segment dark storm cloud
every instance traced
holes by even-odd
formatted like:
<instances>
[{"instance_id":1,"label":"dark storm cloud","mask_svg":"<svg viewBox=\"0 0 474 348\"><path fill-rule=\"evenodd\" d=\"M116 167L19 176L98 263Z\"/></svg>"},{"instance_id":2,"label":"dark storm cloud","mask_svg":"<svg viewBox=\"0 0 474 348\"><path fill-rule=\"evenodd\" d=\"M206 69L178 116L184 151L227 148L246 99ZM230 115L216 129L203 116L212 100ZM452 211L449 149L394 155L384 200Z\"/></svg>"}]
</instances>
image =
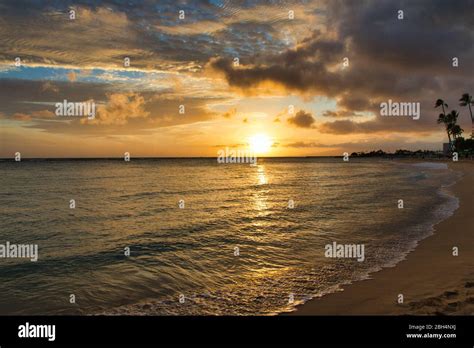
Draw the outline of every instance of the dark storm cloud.
<instances>
[{"instance_id":1,"label":"dark storm cloud","mask_svg":"<svg viewBox=\"0 0 474 348\"><path fill-rule=\"evenodd\" d=\"M404 70L431 70L435 68L437 72L454 73L448 64L453 56L462 57L472 68L472 62L468 62L467 58L472 56L473 50L472 46L474 22L473 17L467 10L473 8L474 2L470 0L449 1L444 0L398 1L381 0L351 1L337 0L328 2L328 20L338 26L340 38L349 38L353 41L354 52L360 57L384 63L395 68L400 68ZM404 20L399 20L396 13L400 10L404 12Z\"/></svg>"},{"instance_id":2,"label":"dark storm cloud","mask_svg":"<svg viewBox=\"0 0 474 348\"><path fill-rule=\"evenodd\" d=\"M343 82L341 78L331 73L327 70L324 62L333 61L340 57L343 51L343 43L325 39L320 33L315 32L311 38L304 41L303 46L289 50L282 54L268 57L268 62L261 62L249 68L235 69L230 58L219 58L212 61L210 65L216 69L224 72L229 84L244 88L258 85L259 82L271 81L280 83L290 89L304 91L309 90L322 91L332 87L332 90L328 90L329 94L335 95ZM338 79L332 81L333 78Z\"/></svg>"},{"instance_id":3,"label":"dark storm cloud","mask_svg":"<svg viewBox=\"0 0 474 348\"><path fill-rule=\"evenodd\" d=\"M369 111L377 115L380 103L389 100L422 102L422 117L419 122L411 126L405 125L405 121L379 119L361 124L349 121L338 121L332 124L328 123L321 127L321 131L334 132L341 134L393 130L410 131L414 129L432 129L438 113L431 106L439 96L452 102L453 106L463 92L474 92L472 73L474 69L474 18L468 9L474 9L474 0L446 1L437 0L407 1L368 1L333 0L325 2L327 32L317 31L296 48L276 56L272 55L251 65L236 68L225 58L214 59L210 64L217 70L223 72L229 84L243 89L247 92L265 82L272 82L280 85L292 92L298 92L305 96L323 95L335 98L340 111L349 112ZM459 57L459 67L452 67L452 57ZM404 20L397 19L398 10L404 10ZM343 69L342 62L346 56L350 65Z\"/></svg>"}]
</instances>

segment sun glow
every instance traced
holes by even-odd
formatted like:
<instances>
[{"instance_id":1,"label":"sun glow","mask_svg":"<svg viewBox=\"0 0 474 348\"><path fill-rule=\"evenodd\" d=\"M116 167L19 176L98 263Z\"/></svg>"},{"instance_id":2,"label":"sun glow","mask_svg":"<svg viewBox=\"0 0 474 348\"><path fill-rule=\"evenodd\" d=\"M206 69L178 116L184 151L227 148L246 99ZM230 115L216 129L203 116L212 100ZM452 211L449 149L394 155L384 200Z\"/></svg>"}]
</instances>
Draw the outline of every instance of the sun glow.
<instances>
[{"instance_id":1,"label":"sun glow","mask_svg":"<svg viewBox=\"0 0 474 348\"><path fill-rule=\"evenodd\" d=\"M268 153L270 149L273 144L272 140L266 135L264 134L258 134L251 136L249 139L249 144L250 150L258 154Z\"/></svg>"}]
</instances>

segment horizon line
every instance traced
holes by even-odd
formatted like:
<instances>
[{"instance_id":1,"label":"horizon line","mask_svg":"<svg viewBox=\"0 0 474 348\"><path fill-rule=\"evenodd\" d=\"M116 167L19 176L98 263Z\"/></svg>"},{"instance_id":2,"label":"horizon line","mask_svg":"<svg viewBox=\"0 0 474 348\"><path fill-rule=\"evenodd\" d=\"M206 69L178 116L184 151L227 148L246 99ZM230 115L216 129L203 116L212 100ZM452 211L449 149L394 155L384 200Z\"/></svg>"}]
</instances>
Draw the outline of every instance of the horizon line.
<instances>
[{"instance_id":1,"label":"horizon line","mask_svg":"<svg viewBox=\"0 0 474 348\"><path fill-rule=\"evenodd\" d=\"M21 158L21 161L26 160L102 160L106 159L123 160L124 158L123 156L111 157L104 156L102 157L29 157ZM130 159L216 159L220 156L138 156L136 157L130 157ZM274 159L278 158L282 159L303 158L334 158L345 157L342 153L341 155L318 155L296 156L257 156L257 158L266 159ZM440 150L418 150L414 151L408 150L403 151L408 151L414 154L419 151L426 152L439 153L443 152ZM10 160L15 161L15 157L0 157L0 161ZM383 154L386 155L396 156L396 153L387 152ZM361 151L356 153L370 154L370 152L365 152ZM372 152L376 152L374 149Z\"/></svg>"},{"instance_id":2,"label":"horizon line","mask_svg":"<svg viewBox=\"0 0 474 348\"><path fill-rule=\"evenodd\" d=\"M132 159L216 159L220 156L138 156L136 157L129 157ZM124 158L122 155L117 157L29 157L21 158L21 160L36 159L44 159L46 160L51 159L55 159L59 160L63 159L68 160L75 159L79 160L86 159L119 159L123 160ZM330 155L322 156L312 155L310 156L256 156L259 158L305 158L324 157L328 158L337 157L343 157L343 155ZM0 160L15 160L15 157L0 157Z\"/></svg>"}]
</instances>

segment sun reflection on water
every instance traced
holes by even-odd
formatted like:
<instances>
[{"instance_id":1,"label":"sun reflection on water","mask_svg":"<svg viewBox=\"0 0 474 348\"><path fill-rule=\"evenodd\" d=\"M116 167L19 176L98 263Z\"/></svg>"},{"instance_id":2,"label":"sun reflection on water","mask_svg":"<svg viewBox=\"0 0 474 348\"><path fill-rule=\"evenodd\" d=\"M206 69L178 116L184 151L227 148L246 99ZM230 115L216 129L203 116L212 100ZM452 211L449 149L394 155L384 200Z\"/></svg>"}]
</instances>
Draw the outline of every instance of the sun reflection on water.
<instances>
[{"instance_id":1,"label":"sun reflection on water","mask_svg":"<svg viewBox=\"0 0 474 348\"><path fill-rule=\"evenodd\" d=\"M256 177L257 181L257 185L262 187L256 191L253 195L254 199L254 206L258 216L264 215L268 209L267 203L268 199L268 191L263 185L268 184L268 181L264 165L257 165Z\"/></svg>"},{"instance_id":2,"label":"sun reflection on water","mask_svg":"<svg viewBox=\"0 0 474 348\"><path fill-rule=\"evenodd\" d=\"M260 185L264 185L268 183L268 181L265 173L265 169L264 165L257 165L257 174L258 184Z\"/></svg>"}]
</instances>

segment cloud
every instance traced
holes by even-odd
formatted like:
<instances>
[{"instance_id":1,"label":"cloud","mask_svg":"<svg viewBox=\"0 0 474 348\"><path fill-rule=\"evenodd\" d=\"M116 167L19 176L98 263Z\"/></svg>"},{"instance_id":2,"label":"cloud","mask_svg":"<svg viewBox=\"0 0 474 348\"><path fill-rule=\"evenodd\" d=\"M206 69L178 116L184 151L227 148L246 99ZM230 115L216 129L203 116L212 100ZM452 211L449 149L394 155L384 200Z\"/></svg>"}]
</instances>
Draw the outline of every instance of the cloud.
<instances>
[{"instance_id":1,"label":"cloud","mask_svg":"<svg viewBox=\"0 0 474 348\"><path fill-rule=\"evenodd\" d=\"M77 80L77 76L75 72L74 71L70 71L67 75L69 81L74 82Z\"/></svg>"},{"instance_id":2,"label":"cloud","mask_svg":"<svg viewBox=\"0 0 474 348\"><path fill-rule=\"evenodd\" d=\"M287 122L297 127L304 128L311 128L315 122L315 120L312 115L308 112L303 111L305 110L301 110L296 113L296 115L287 119Z\"/></svg>"},{"instance_id":3,"label":"cloud","mask_svg":"<svg viewBox=\"0 0 474 348\"><path fill-rule=\"evenodd\" d=\"M41 90L44 91L51 91L57 93L59 91L58 87L53 84L52 82L48 81L41 86Z\"/></svg>"},{"instance_id":4,"label":"cloud","mask_svg":"<svg viewBox=\"0 0 474 348\"><path fill-rule=\"evenodd\" d=\"M49 110L42 110L40 111L35 111L28 114L29 113L14 113L11 117L12 120L19 121L28 122L34 120L49 119L53 119L55 116L55 114ZM8 118L5 114L1 113L0 114L0 119L8 119Z\"/></svg>"},{"instance_id":5,"label":"cloud","mask_svg":"<svg viewBox=\"0 0 474 348\"><path fill-rule=\"evenodd\" d=\"M298 148L312 148L323 147L327 147L327 143L326 145L324 145L320 143L310 142L296 141L298 142L289 143L284 145L285 147Z\"/></svg>"},{"instance_id":6,"label":"cloud","mask_svg":"<svg viewBox=\"0 0 474 348\"><path fill-rule=\"evenodd\" d=\"M150 2L104 2L100 1L56 2L30 2L19 0L1 3L2 17L0 24L0 77L0 100L3 120L10 120L23 131L28 127L33 132L88 136L111 136L152 134L163 129L203 122L216 118L235 118L236 111L225 109L235 105L251 120L250 124L281 128L286 122L301 129L291 129L295 134L303 129L334 135L378 138L403 132L410 135L437 134L444 130L436 122L438 111L432 106L439 97L456 106L461 93L472 91L472 72L474 68L474 17L465 9L473 8L474 0L443 1L439 0L401 1L377 0L328 0L287 2L281 1L196 2L164 0L155 5ZM59 119L40 113L54 111L54 104L65 99L72 102L94 100L98 107L96 120ZM240 99L242 94L278 96L289 100L268 105L269 110L276 110L290 103L328 118L317 120L309 113L302 110L288 119L286 112L271 119L250 118L254 111L272 113L251 100ZM421 120L379 117L379 104L388 100L421 103ZM461 110L460 123L465 130L471 128L468 112ZM298 146L318 144L296 138L287 140ZM25 66L21 68L11 67L15 56L21 56ZM76 10L76 20L69 20L68 12L70 5ZM178 9L186 10L186 20L177 21ZM405 11L405 20L399 21L396 17L399 8ZM131 57L131 68L123 67L123 57ZM290 21L287 17L289 7L295 10L295 19ZM455 55L461 64L455 69L450 62ZM177 113L180 103L187 107L184 115ZM233 66L233 57L240 57L240 67ZM344 57L349 58L349 67L342 68Z\"/></svg>"},{"instance_id":7,"label":"cloud","mask_svg":"<svg viewBox=\"0 0 474 348\"><path fill-rule=\"evenodd\" d=\"M142 96L136 93L115 93L107 95L108 99L106 105L99 105L97 108L97 116L93 119L89 119L85 118L81 119L81 123L95 125L123 125L127 124L129 119L134 118L145 118L149 116L149 112L146 112L144 108L145 100Z\"/></svg>"},{"instance_id":8,"label":"cloud","mask_svg":"<svg viewBox=\"0 0 474 348\"><path fill-rule=\"evenodd\" d=\"M429 124L429 126L410 118L403 117L379 117L375 119L361 122L356 122L352 120L338 120L331 122L322 123L318 128L319 132L324 133L341 135L352 134L363 134L386 133L388 132L393 133L401 132L410 133L425 133L436 132L440 130L440 127L435 123Z\"/></svg>"},{"instance_id":9,"label":"cloud","mask_svg":"<svg viewBox=\"0 0 474 348\"><path fill-rule=\"evenodd\" d=\"M292 3L296 18L290 22L288 18L288 10L279 2L244 1L228 2L201 1L197 2L168 0L160 0L159 4L148 1L140 2L81 1L75 2L30 2L20 1L1 3L2 19L0 23L0 31L5 39L1 41L0 61L11 62L19 54L25 64L61 65L82 68L86 67L123 68L123 58L131 57L131 69L152 70L168 70L192 72L201 70L210 57L230 55L248 61L259 50L278 52L303 39L310 27L314 27L317 14L307 3ZM184 10L186 15L184 20L177 19L179 10ZM68 18L70 9L76 11L75 19Z\"/></svg>"},{"instance_id":10,"label":"cloud","mask_svg":"<svg viewBox=\"0 0 474 348\"><path fill-rule=\"evenodd\" d=\"M32 117L29 115L21 113L15 113L12 117L12 119L19 121L31 121Z\"/></svg>"},{"instance_id":11,"label":"cloud","mask_svg":"<svg viewBox=\"0 0 474 348\"><path fill-rule=\"evenodd\" d=\"M216 57L210 61L210 68L222 74L230 86L241 90L245 94L259 94L262 87L273 84L285 89L287 93L298 94L307 99L317 96L325 96L337 101L337 109L323 114L328 117L354 117L361 112L377 116L380 103L389 99L410 102L422 102L422 118L417 125L406 126L404 121L385 122L374 119L371 123L359 124L352 122L342 122L322 125L321 131L358 132L406 131L436 129L436 114L431 105L440 96L448 100L457 100L463 92L472 89L472 72L474 68L474 20L465 13L465 9L474 6L474 0L463 0L453 3L423 0L398 4L391 1L360 0L356 1L322 1L327 27L314 30L311 36L301 42L297 47L278 53L261 54L249 63L244 62L238 67L234 67L229 57ZM406 18L402 20L397 20L397 10L403 8ZM452 57L458 57L463 63L457 67L452 66ZM349 58L349 67L343 68L343 57Z\"/></svg>"},{"instance_id":12,"label":"cloud","mask_svg":"<svg viewBox=\"0 0 474 348\"><path fill-rule=\"evenodd\" d=\"M54 112L54 103L61 102L65 99L69 101L76 102L88 100L92 99L98 101L106 100L107 87L103 84L93 83L80 83L82 82L71 83L60 81L55 82L36 80L1 79L0 88L0 105L2 105L2 110L7 116L16 113L30 114L37 111L41 111L46 109Z\"/></svg>"},{"instance_id":13,"label":"cloud","mask_svg":"<svg viewBox=\"0 0 474 348\"><path fill-rule=\"evenodd\" d=\"M373 109L373 105L369 98L366 96L358 94L356 90L343 94L338 101L337 106L347 111L365 111Z\"/></svg>"},{"instance_id":14,"label":"cloud","mask_svg":"<svg viewBox=\"0 0 474 348\"><path fill-rule=\"evenodd\" d=\"M224 147L233 148L241 148L249 146L247 145L249 144L241 143L237 143L235 144L231 144L225 145L221 144L217 145L213 145L214 148L226 148Z\"/></svg>"},{"instance_id":15,"label":"cloud","mask_svg":"<svg viewBox=\"0 0 474 348\"><path fill-rule=\"evenodd\" d=\"M323 112L322 116L326 117L339 118L347 118L364 116L360 114L353 111L345 110L347 109L343 109L341 110L335 110L337 111L331 110L327 110Z\"/></svg>"},{"instance_id":16,"label":"cloud","mask_svg":"<svg viewBox=\"0 0 474 348\"><path fill-rule=\"evenodd\" d=\"M230 119L228 118L233 118L236 114L237 113L237 109L235 108L233 108L229 110L222 114L224 115L221 115L225 118Z\"/></svg>"},{"instance_id":17,"label":"cloud","mask_svg":"<svg viewBox=\"0 0 474 348\"><path fill-rule=\"evenodd\" d=\"M28 80L2 79L0 85L0 103L2 107L2 119L22 122L22 127L41 129L46 132L55 133L88 135L111 134L142 134L156 132L157 128L202 122L219 116L220 114L209 109L208 105L229 102L218 96L201 97L181 96L166 92L158 93L154 91L132 91L114 90L110 85L101 83L56 81L56 82ZM55 104L64 100L75 102L94 101L96 105L96 118L91 121L84 118L59 118L54 116ZM185 115L179 113L179 105L185 105Z\"/></svg>"}]
</instances>

